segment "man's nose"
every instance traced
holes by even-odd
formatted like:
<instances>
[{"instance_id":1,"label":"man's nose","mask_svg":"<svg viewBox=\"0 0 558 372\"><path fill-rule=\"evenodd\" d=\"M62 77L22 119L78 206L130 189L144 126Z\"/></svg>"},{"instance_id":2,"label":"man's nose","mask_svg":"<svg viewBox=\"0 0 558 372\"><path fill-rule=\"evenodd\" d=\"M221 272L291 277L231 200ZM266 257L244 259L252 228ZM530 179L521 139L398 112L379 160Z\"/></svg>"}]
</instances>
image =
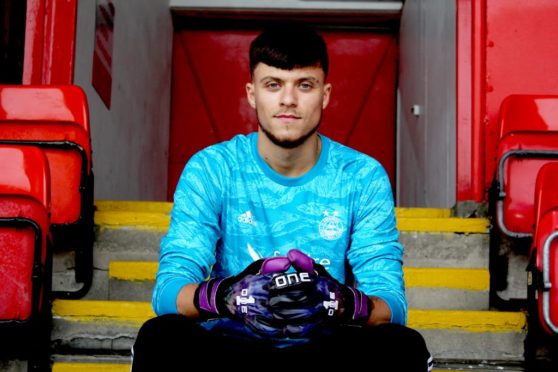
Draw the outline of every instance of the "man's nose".
<instances>
[{"instance_id":1,"label":"man's nose","mask_svg":"<svg viewBox=\"0 0 558 372\"><path fill-rule=\"evenodd\" d=\"M297 104L297 93L295 87L287 86L285 86L282 92L281 97L281 105L284 106L290 107L298 105Z\"/></svg>"}]
</instances>

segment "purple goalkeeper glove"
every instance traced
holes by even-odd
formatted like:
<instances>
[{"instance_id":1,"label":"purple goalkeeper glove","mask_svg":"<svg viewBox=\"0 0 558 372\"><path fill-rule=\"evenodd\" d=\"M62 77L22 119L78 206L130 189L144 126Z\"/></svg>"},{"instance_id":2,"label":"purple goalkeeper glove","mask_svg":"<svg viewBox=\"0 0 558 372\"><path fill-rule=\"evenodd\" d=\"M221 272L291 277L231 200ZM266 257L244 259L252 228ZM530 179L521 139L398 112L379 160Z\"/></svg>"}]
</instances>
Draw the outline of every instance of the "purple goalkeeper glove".
<instances>
[{"instance_id":1,"label":"purple goalkeeper glove","mask_svg":"<svg viewBox=\"0 0 558 372\"><path fill-rule=\"evenodd\" d=\"M273 337L283 337L283 330L275 326L273 316L269 308L269 290L274 274L286 271L290 266L290 260L285 257L274 257L258 260L251 264L238 275L225 278L215 278L201 283L195 291L194 304L202 318L227 317L240 321L256 333Z\"/></svg>"},{"instance_id":2,"label":"purple goalkeeper glove","mask_svg":"<svg viewBox=\"0 0 558 372\"><path fill-rule=\"evenodd\" d=\"M370 316L373 306L371 301L365 293L353 287L342 284L332 277L322 265L317 264L309 257L301 251L293 249L287 255L293 267L297 270L296 274L282 274L274 276L274 286L271 292L270 304L273 310L274 317L299 328L291 328L291 337L303 337L311 332L323 323L350 324L357 324L364 325Z\"/></svg>"}]
</instances>

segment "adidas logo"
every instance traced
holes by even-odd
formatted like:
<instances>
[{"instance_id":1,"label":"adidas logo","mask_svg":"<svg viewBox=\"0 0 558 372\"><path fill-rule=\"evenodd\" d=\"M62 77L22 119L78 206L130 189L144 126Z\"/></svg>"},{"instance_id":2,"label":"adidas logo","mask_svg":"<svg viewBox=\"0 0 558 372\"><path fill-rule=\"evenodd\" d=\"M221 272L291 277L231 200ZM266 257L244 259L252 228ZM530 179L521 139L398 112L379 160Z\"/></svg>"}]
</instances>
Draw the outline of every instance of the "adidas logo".
<instances>
[{"instance_id":1,"label":"adidas logo","mask_svg":"<svg viewBox=\"0 0 558 372\"><path fill-rule=\"evenodd\" d=\"M249 224L255 227L256 223L250 210L249 210L243 213L238 216L238 222L246 224Z\"/></svg>"}]
</instances>

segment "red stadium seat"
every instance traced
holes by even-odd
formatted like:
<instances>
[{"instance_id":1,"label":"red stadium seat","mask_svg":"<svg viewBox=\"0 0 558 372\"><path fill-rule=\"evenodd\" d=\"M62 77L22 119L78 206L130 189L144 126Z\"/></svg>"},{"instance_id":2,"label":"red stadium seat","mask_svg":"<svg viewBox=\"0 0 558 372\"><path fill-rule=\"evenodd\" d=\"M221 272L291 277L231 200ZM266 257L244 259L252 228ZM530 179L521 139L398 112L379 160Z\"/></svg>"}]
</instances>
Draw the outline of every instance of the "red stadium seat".
<instances>
[{"instance_id":1,"label":"red stadium seat","mask_svg":"<svg viewBox=\"0 0 558 372\"><path fill-rule=\"evenodd\" d=\"M544 330L551 334L558 334L558 186L558 162L553 162L543 165L536 179L535 196L535 230L531 250L531 270L536 270L535 274L537 285L539 318Z\"/></svg>"},{"instance_id":2,"label":"red stadium seat","mask_svg":"<svg viewBox=\"0 0 558 372\"><path fill-rule=\"evenodd\" d=\"M49 208L50 204L50 178L48 164L45 154L38 147L0 145L0 335L0 355L39 355L44 348L48 348L50 309L49 301L51 284L51 264Z\"/></svg>"},{"instance_id":3,"label":"red stadium seat","mask_svg":"<svg viewBox=\"0 0 558 372\"><path fill-rule=\"evenodd\" d=\"M92 274L93 214L93 177L87 101L84 92L77 86L0 86L0 144L12 144L38 146L44 151L48 160L51 176L51 227L55 249L63 248L75 250L76 281L84 284L79 291L61 293L66 297L79 297L86 293L90 287Z\"/></svg>"},{"instance_id":4,"label":"red stadium seat","mask_svg":"<svg viewBox=\"0 0 558 372\"><path fill-rule=\"evenodd\" d=\"M0 145L0 281L2 285L0 291L0 321L13 320L25 321L31 318L32 314L40 311L40 300L44 295L40 279L44 279L44 271L47 255L47 241L50 225L48 214L50 202L48 163L43 152L35 147L19 147Z\"/></svg>"},{"instance_id":5,"label":"red stadium seat","mask_svg":"<svg viewBox=\"0 0 558 372\"><path fill-rule=\"evenodd\" d=\"M554 159L558 159L558 96L513 95L508 97L503 101L500 109L499 136L497 155L497 167L495 181L497 194L496 211L498 227L502 233L514 238L530 237L533 231L534 217L534 209L533 205L536 175L543 165Z\"/></svg>"}]
</instances>

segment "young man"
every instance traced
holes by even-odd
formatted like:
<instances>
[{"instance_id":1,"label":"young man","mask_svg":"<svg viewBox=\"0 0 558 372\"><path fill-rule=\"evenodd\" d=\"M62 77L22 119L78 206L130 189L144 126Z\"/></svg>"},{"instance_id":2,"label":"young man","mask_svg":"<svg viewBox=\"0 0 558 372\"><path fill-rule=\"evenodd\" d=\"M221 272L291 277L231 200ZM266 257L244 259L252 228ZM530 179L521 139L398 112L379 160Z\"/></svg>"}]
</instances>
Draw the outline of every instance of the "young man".
<instances>
[{"instance_id":1,"label":"young man","mask_svg":"<svg viewBox=\"0 0 558 372\"><path fill-rule=\"evenodd\" d=\"M158 317L147 321L139 332L134 348L133 371L188 370L188 358L204 356L204 363L212 367L254 370L259 365L299 369L331 367L332 358L344 358L343 365L348 367L368 364L375 371L428 371L432 360L419 333L404 326L407 312L402 269L403 248L398 241L391 187L385 171L378 161L318 134L322 112L328 105L332 87L327 81L328 59L325 41L313 30L300 24L267 29L253 41L250 48L251 82L246 85L247 100L255 110L259 124L257 133L236 136L229 141L211 146L194 155L186 165L176 190L170 227L161 244L160 262L152 304Z\"/></svg>"}]
</instances>

